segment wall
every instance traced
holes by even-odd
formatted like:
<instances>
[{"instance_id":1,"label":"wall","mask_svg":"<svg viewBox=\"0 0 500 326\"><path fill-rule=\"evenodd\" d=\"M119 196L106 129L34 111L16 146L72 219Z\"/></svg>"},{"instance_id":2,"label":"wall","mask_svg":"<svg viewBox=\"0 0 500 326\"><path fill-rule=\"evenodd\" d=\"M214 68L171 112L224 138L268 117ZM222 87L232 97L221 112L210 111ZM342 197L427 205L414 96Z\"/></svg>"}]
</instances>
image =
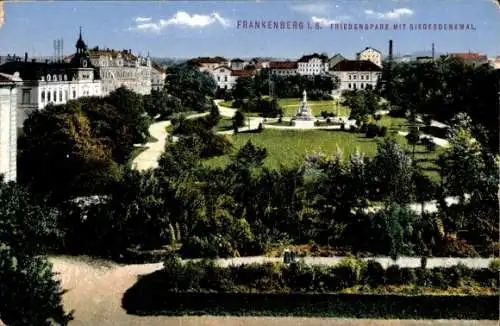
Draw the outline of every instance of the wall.
<instances>
[{"instance_id":1,"label":"wall","mask_svg":"<svg viewBox=\"0 0 500 326\"><path fill-rule=\"evenodd\" d=\"M15 87L4 86L0 85L0 174L4 174L4 181L15 181L17 172L16 166L17 164L17 139L16 116L17 90Z\"/></svg>"}]
</instances>

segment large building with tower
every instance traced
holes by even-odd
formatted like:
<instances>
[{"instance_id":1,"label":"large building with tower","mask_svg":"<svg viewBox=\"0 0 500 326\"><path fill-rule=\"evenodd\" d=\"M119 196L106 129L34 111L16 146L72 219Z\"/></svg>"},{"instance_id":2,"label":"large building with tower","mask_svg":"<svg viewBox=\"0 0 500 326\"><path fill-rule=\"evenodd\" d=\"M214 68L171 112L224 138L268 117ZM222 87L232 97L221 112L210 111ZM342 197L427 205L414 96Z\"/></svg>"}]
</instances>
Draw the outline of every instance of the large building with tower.
<instances>
[{"instance_id":1,"label":"large building with tower","mask_svg":"<svg viewBox=\"0 0 500 326\"><path fill-rule=\"evenodd\" d=\"M25 120L31 112L42 109L49 104L65 104L67 101L83 97L102 95L102 86L98 70L93 66L87 48L81 34L76 44L76 52L69 62L39 62L29 59L26 52L24 60L17 58L0 66L0 72L8 74L13 74L17 72L22 80L22 84L18 86L17 93L17 123L18 127L22 127Z\"/></svg>"}]
</instances>

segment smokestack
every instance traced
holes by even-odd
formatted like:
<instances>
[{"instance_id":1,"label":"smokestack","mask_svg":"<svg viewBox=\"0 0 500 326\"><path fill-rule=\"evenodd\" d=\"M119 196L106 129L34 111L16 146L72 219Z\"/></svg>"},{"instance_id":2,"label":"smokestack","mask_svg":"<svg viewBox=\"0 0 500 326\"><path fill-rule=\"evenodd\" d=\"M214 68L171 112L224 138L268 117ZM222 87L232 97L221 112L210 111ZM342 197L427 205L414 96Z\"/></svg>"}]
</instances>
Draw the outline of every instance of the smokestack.
<instances>
[{"instance_id":1,"label":"smokestack","mask_svg":"<svg viewBox=\"0 0 500 326\"><path fill-rule=\"evenodd\" d=\"M28 62L28 54L29 53L25 52L25 62Z\"/></svg>"},{"instance_id":2,"label":"smokestack","mask_svg":"<svg viewBox=\"0 0 500 326\"><path fill-rule=\"evenodd\" d=\"M389 40L389 61L392 61L393 57L393 40Z\"/></svg>"},{"instance_id":3,"label":"smokestack","mask_svg":"<svg viewBox=\"0 0 500 326\"><path fill-rule=\"evenodd\" d=\"M432 44L432 57L434 60L435 56L435 47L433 42Z\"/></svg>"}]
</instances>

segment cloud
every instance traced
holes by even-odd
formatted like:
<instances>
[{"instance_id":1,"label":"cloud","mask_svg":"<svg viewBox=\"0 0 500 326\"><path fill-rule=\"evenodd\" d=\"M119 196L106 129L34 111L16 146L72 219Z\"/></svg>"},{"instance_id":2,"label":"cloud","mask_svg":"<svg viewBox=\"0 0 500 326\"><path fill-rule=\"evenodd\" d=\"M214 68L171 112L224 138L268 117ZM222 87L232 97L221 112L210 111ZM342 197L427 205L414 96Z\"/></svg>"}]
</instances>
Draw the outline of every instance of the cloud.
<instances>
[{"instance_id":1,"label":"cloud","mask_svg":"<svg viewBox=\"0 0 500 326\"><path fill-rule=\"evenodd\" d=\"M135 22L148 22L152 20L152 18L150 17L137 17L136 19L135 17Z\"/></svg>"},{"instance_id":2,"label":"cloud","mask_svg":"<svg viewBox=\"0 0 500 326\"><path fill-rule=\"evenodd\" d=\"M407 8L399 8L391 11L385 12L376 12L372 10L366 10L364 11L367 16L385 20L394 20L399 19L402 17L408 16L412 16L414 12L411 9Z\"/></svg>"},{"instance_id":3,"label":"cloud","mask_svg":"<svg viewBox=\"0 0 500 326\"><path fill-rule=\"evenodd\" d=\"M312 18L312 22L314 23L318 23L323 26L329 26L332 24L337 24L350 19L350 17L348 16L341 16L334 18L336 19L331 20L327 18L325 18L313 16Z\"/></svg>"},{"instance_id":4,"label":"cloud","mask_svg":"<svg viewBox=\"0 0 500 326\"><path fill-rule=\"evenodd\" d=\"M224 27L229 27L230 23L229 19L223 18L220 14L215 12L209 15L203 15L195 14L191 15L187 12L179 11L170 18L168 19L160 19L154 22L152 18L139 17L135 19L136 26L128 28L128 30L157 31L159 31L170 26L183 26L193 28L203 28L213 24L217 23Z\"/></svg>"},{"instance_id":5,"label":"cloud","mask_svg":"<svg viewBox=\"0 0 500 326\"><path fill-rule=\"evenodd\" d=\"M303 4L305 3L293 5L290 8L290 9L298 12L306 14L319 15L324 14L330 9L330 5L327 3L323 3L319 2L321 3L311 3Z\"/></svg>"}]
</instances>

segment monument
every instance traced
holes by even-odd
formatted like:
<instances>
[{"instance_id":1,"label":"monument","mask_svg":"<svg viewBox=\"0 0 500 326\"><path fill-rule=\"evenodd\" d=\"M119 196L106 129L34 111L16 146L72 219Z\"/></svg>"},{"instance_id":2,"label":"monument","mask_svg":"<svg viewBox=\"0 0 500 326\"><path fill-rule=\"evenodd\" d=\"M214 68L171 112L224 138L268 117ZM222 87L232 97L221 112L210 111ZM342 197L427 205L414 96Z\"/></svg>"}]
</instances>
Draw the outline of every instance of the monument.
<instances>
[{"instance_id":1,"label":"monument","mask_svg":"<svg viewBox=\"0 0 500 326\"><path fill-rule=\"evenodd\" d=\"M310 108L307 103L307 94L305 90L303 92L303 98L293 118L292 119L293 125L298 128L303 128L305 129L310 128L314 128L315 124L315 120Z\"/></svg>"}]
</instances>

